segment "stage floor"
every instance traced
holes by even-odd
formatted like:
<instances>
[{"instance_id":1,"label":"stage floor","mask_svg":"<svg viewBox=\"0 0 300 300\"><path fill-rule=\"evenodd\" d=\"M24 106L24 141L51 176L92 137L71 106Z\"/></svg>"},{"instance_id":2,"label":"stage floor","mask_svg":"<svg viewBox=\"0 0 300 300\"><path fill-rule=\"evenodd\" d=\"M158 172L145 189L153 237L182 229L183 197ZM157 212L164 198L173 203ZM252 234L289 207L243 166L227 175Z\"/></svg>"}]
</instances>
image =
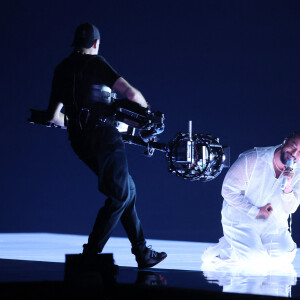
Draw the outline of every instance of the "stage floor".
<instances>
[{"instance_id":1,"label":"stage floor","mask_svg":"<svg viewBox=\"0 0 300 300\"><path fill-rule=\"evenodd\" d=\"M147 245L151 245L157 251L165 251L168 255L167 259L156 266L143 272L138 271L135 259L130 250L130 244L127 238L111 237L108 242L103 252L112 253L116 264L120 266L119 274L115 277L118 284L133 284L144 279L144 284L196 290L215 291L233 293L300 298L300 287L297 283L297 278L300 273L300 252L298 252L292 266L284 268L284 267L255 271L255 267L251 270L231 269L217 269L202 267L201 254L210 243L159 240L147 239ZM81 253L83 244L87 242L87 236L43 233L1 233L0 238L0 283L9 282L21 282L64 281L64 269L65 255Z\"/></svg>"}]
</instances>

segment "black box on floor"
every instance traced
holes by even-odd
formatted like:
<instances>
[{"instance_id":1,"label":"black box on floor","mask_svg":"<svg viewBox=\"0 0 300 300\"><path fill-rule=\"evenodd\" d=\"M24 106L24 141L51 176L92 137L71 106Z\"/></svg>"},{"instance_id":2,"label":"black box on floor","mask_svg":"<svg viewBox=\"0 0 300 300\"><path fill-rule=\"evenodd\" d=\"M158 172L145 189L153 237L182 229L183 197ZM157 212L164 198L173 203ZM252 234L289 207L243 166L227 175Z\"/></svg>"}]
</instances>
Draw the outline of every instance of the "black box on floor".
<instances>
[{"instance_id":1,"label":"black box on floor","mask_svg":"<svg viewBox=\"0 0 300 300\"><path fill-rule=\"evenodd\" d=\"M88 256L81 254L67 254L65 262L65 283L70 286L75 287L81 288L98 287L96 288L111 287L115 282L115 276L117 273L117 267L114 263L113 254L100 254L92 256Z\"/></svg>"}]
</instances>

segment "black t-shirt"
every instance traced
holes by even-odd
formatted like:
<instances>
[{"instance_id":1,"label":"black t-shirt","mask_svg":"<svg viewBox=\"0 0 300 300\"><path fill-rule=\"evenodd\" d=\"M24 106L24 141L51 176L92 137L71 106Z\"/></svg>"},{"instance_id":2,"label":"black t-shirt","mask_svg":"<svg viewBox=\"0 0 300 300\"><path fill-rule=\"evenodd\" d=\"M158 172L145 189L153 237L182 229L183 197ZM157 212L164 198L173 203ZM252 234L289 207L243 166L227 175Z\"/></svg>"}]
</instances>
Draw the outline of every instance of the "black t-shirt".
<instances>
[{"instance_id":1,"label":"black t-shirt","mask_svg":"<svg viewBox=\"0 0 300 300\"><path fill-rule=\"evenodd\" d=\"M73 115L78 107L84 107L89 105L88 93L90 92L91 86L105 85L111 88L120 76L106 61L102 56L94 55L82 54L78 52L73 52L69 57L65 59L56 67L52 83L52 88L50 102L53 105L58 102L62 102L65 107L65 112L69 117Z\"/></svg>"}]
</instances>

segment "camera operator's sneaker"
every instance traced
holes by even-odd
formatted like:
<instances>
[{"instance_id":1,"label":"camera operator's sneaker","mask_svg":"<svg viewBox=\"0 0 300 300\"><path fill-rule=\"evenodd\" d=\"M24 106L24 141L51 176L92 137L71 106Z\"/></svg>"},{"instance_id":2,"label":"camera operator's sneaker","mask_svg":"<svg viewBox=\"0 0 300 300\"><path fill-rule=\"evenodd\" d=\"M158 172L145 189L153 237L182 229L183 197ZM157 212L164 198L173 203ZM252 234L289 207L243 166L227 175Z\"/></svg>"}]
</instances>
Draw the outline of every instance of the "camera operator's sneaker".
<instances>
[{"instance_id":1,"label":"camera operator's sneaker","mask_svg":"<svg viewBox=\"0 0 300 300\"><path fill-rule=\"evenodd\" d=\"M151 246L149 246L141 252L135 252L136 260L138 265L138 269L143 269L152 267L164 260L167 256L168 255L164 252L157 252L153 250L152 250Z\"/></svg>"}]
</instances>

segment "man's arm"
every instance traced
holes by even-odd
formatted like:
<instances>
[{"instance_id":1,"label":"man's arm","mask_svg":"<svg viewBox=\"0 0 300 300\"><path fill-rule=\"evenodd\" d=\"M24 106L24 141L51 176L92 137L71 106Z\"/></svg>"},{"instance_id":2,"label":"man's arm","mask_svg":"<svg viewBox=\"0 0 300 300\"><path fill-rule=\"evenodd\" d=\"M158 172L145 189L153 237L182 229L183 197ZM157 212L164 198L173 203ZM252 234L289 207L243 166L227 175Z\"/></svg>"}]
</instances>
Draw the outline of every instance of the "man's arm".
<instances>
[{"instance_id":1,"label":"man's arm","mask_svg":"<svg viewBox=\"0 0 300 300\"><path fill-rule=\"evenodd\" d=\"M139 104L143 107L147 108L148 106L148 104L143 96L140 91L139 91L129 84L123 77L119 77L114 84L112 88L123 95L124 96L128 99Z\"/></svg>"},{"instance_id":2,"label":"man's arm","mask_svg":"<svg viewBox=\"0 0 300 300\"><path fill-rule=\"evenodd\" d=\"M225 201L229 204L250 217L254 219L259 216L260 208L257 207L250 202L245 195L246 189L257 158L256 151L247 155L242 154L238 159L231 167L228 171L225 177L222 188L222 195Z\"/></svg>"},{"instance_id":3,"label":"man's arm","mask_svg":"<svg viewBox=\"0 0 300 300\"><path fill-rule=\"evenodd\" d=\"M59 67L56 67L52 81L52 87L49 102L48 107L45 114L46 121L61 127L65 127L65 116L61 111L63 107L63 103L59 101L62 97L61 92L64 88L64 81L61 74L60 69Z\"/></svg>"}]
</instances>

